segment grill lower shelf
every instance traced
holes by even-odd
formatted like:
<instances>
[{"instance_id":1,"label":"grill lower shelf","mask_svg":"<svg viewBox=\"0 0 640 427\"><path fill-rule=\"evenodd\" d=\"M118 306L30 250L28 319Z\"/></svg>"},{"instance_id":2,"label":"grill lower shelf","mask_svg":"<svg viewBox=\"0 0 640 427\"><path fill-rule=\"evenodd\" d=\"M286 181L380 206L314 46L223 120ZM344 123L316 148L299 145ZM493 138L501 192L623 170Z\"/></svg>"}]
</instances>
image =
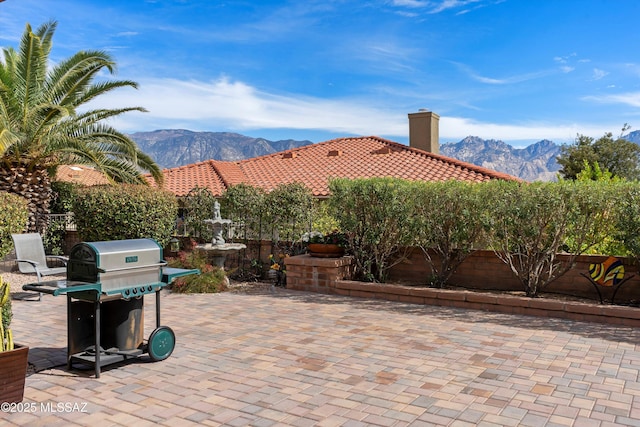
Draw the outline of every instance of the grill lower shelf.
<instances>
[{"instance_id":1,"label":"grill lower shelf","mask_svg":"<svg viewBox=\"0 0 640 427\"><path fill-rule=\"evenodd\" d=\"M143 355L145 352L141 349L121 351L116 348L106 350L100 354L100 361L99 366L101 367L117 363ZM75 354L69 356L68 365L71 368L75 362L85 365L89 367L95 368L96 364L96 357L95 352L83 352Z\"/></svg>"}]
</instances>

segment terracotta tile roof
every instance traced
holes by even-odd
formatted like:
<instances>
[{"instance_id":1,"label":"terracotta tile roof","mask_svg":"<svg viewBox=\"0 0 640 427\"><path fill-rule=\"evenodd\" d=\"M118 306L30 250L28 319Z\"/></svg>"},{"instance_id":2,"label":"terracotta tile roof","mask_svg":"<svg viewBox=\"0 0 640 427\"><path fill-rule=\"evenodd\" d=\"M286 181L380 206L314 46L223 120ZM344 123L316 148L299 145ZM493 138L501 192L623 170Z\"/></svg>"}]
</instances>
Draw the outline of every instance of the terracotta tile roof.
<instances>
[{"instance_id":1,"label":"terracotta tile roof","mask_svg":"<svg viewBox=\"0 0 640 427\"><path fill-rule=\"evenodd\" d=\"M440 155L427 152L374 136L341 138L259 157L233 162L227 162L211 160L181 167L165 170L165 188L179 196L186 195L194 186L207 187L215 195L221 195L230 185L245 183L259 187L269 191L281 183L301 182L308 186L316 197L325 197L329 195L328 183L331 178L397 177L411 180L438 181L451 179L478 182L494 179L520 180L513 176Z\"/></svg>"},{"instance_id":2,"label":"terracotta tile roof","mask_svg":"<svg viewBox=\"0 0 640 427\"><path fill-rule=\"evenodd\" d=\"M56 175L54 180L56 181L76 183L89 186L109 184L109 180L100 172L88 166L82 165L62 165L57 168Z\"/></svg>"},{"instance_id":3,"label":"terracotta tile roof","mask_svg":"<svg viewBox=\"0 0 640 427\"><path fill-rule=\"evenodd\" d=\"M172 192L178 196L183 196L187 194L195 187L202 187L207 188L215 195L221 195L229 185L222 177L221 172L232 171L237 170L237 165L230 162L225 162L210 160L206 161L175 168L163 170L164 180L164 188ZM146 178L153 184L149 176ZM235 173L229 175L236 177Z\"/></svg>"}]
</instances>

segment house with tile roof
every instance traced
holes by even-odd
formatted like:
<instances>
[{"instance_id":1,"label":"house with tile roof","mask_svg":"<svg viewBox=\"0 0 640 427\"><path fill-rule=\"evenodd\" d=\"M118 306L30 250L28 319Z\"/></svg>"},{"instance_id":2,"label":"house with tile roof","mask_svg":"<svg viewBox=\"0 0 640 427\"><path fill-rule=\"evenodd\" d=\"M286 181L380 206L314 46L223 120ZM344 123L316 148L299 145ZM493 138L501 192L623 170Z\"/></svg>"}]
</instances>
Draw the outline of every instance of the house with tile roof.
<instances>
[{"instance_id":1,"label":"house with tile roof","mask_svg":"<svg viewBox=\"0 0 640 427\"><path fill-rule=\"evenodd\" d=\"M243 183L269 191L284 183L300 182L309 187L315 197L324 198L329 197L329 181L333 178L350 178L393 177L417 181L440 181L455 179L473 182L480 182L494 179L511 180L521 180L516 177L438 154L438 128L439 116L431 112L422 111L409 114L410 146L374 136L348 137L335 139L267 155L238 161L223 161L211 160L164 170L164 188L178 196L185 196L195 187L206 187L215 196L220 196L231 186Z\"/></svg>"},{"instance_id":2,"label":"house with tile roof","mask_svg":"<svg viewBox=\"0 0 640 427\"><path fill-rule=\"evenodd\" d=\"M69 182L89 186L110 184L110 182L105 175L91 167L83 165L60 165L57 169L54 181Z\"/></svg>"}]
</instances>

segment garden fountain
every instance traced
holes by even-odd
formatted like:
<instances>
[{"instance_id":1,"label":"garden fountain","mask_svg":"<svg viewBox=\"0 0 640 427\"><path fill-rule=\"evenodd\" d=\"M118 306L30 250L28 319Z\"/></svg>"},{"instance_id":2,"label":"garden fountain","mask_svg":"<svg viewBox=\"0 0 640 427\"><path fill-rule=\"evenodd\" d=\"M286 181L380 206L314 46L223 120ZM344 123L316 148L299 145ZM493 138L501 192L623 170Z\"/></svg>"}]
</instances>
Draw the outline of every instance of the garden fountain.
<instances>
[{"instance_id":1,"label":"garden fountain","mask_svg":"<svg viewBox=\"0 0 640 427\"><path fill-rule=\"evenodd\" d=\"M224 263L227 255L234 253L246 248L246 245L237 243L226 243L226 242L222 235L225 227L231 225L231 219L222 219L220 212L220 205L218 201L214 201L213 219L205 219L204 223L212 227L213 233L212 242L195 246L195 249L204 252L208 259L212 261L212 264L220 268L224 269Z\"/></svg>"}]
</instances>

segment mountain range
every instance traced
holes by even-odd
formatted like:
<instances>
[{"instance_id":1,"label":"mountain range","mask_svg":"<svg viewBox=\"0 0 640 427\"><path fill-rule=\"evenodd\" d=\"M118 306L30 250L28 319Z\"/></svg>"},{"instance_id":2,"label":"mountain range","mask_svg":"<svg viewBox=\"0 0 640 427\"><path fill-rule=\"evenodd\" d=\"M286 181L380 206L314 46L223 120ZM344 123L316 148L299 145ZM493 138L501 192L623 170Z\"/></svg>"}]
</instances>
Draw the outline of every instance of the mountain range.
<instances>
[{"instance_id":1,"label":"mountain range","mask_svg":"<svg viewBox=\"0 0 640 427\"><path fill-rule=\"evenodd\" d=\"M556 159L560 152L560 146L549 140L542 140L525 148L516 148L500 140L485 140L478 137L470 136L456 143L445 143L440 146L440 153L446 156L519 177L527 181L547 181L554 180L560 168Z\"/></svg>"},{"instance_id":2,"label":"mountain range","mask_svg":"<svg viewBox=\"0 0 640 427\"><path fill-rule=\"evenodd\" d=\"M161 168L171 168L212 159L227 161L235 161L264 155L312 144L312 141L284 140L272 141L262 138L254 138L235 133L221 132L198 132L176 129L168 129L149 132L139 132L128 135L137 143L141 150L152 157ZM474 136L469 136L458 142L445 142L440 147L440 154L516 176L528 181L549 181L555 179L560 168L556 160L561 146L549 140L542 140L523 148L516 148L500 140L487 140ZM628 140L640 144L640 131L634 131L624 137Z\"/></svg>"},{"instance_id":3,"label":"mountain range","mask_svg":"<svg viewBox=\"0 0 640 427\"><path fill-rule=\"evenodd\" d=\"M233 161L260 156L299 147L305 145L312 144L312 141L305 140L301 141L289 140L270 141L263 138L254 138L235 133L221 132L197 132L179 129L168 129L149 132L137 132L129 135L137 144L143 152L152 157L161 168L171 168L212 159L216 160Z\"/></svg>"}]
</instances>

